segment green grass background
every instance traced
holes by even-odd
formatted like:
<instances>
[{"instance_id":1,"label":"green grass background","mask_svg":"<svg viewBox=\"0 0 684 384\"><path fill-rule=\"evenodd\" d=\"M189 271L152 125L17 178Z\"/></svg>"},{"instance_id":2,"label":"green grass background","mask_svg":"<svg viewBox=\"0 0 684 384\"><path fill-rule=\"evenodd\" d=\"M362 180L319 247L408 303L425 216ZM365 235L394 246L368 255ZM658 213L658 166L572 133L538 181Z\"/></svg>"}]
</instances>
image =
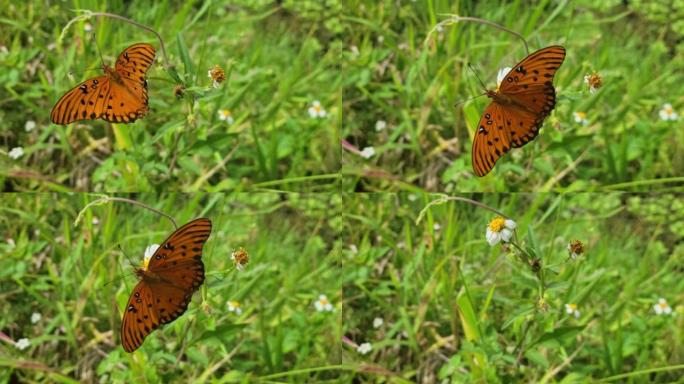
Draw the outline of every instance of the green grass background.
<instances>
[{"instance_id":1,"label":"green grass background","mask_svg":"<svg viewBox=\"0 0 684 384\"><path fill-rule=\"evenodd\" d=\"M503 251L501 245L490 247L485 239L486 225L496 214L471 204L454 200L425 208L441 195L405 194L346 194L344 198L343 305L343 333L357 344L370 341L374 349L366 356L346 348L343 357L345 366L354 367L361 382L485 382L489 383L534 382L595 382L622 374L628 375L616 382L681 382L684 369L684 305L684 279L684 206L681 195L663 194L590 193L478 194L466 196L504 213L517 222L518 241L541 259L545 291L536 275L511 252ZM576 261L570 261L566 245L575 238L585 243L585 254ZM652 308L661 296L666 299L676 315L658 317ZM581 313L579 320L565 314L564 304L576 303ZM382 328L371 326L376 316L384 319Z\"/></svg>"},{"instance_id":2,"label":"green grass background","mask_svg":"<svg viewBox=\"0 0 684 384\"><path fill-rule=\"evenodd\" d=\"M344 190L391 191L413 190L466 192L563 191L617 189L637 191L682 187L684 168L684 140L682 95L684 47L683 1L547 1L450 1L442 0L366 2L362 0L349 0L343 15L350 26L343 55L344 117L342 137L357 148L374 147L377 154L367 160L348 150L343 155ZM477 79L465 66L470 62L490 89L494 89L498 69L513 66L527 55L522 41L511 34L480 23L463 22L444 26L427 37L434 27L454 14L479 18L496 23L522 35L529 42L530 52L554 44L564 45L568 53L554 80L558 96L556 107L533 142L500 158L491 174L481 179L472 172L471 157L472 138L479 118L490 100L486 97L468 100L483 92ZM595 70L602 76L605 85L595 94L590 94L582 78ZM671 103L681 118L675 122L660 121L658 113L664 103ZM590 123L585 127L575 122L572 112L585 112ZM374 128L378 120L386 121L388 127L379 133Z\"/></svg>"},{"instance_id":3,"label":"green grass background","mask_svg":"<svg viewBox=\"0 0 684 384\"><path fill-rule=\"evenodd\" d=\"M339 61L340 44L333 38L340 28L334 7L313 1L189 1L185 2L121 1L37 1L17 2L2 0L0 4L0 43L7 51L0 53L0 122L0 178L6 190L155 191L206 191L276 189L304 191L325 191L335 188L340 166L339 131L341 99ZM110 124L102 121L74 123L66 127L50 124L49 113L58 99L80 81L100 74L101 61L96 48L99 44L105 62L110 66L123 49L136 42L149 42L156 47L160 61L148 73L150 113L134 124ZM153 28L162 36L172 69L164 66L162 48L153 34L121 21L102 17L88 20L93 29L89 34L84 28L86 21L78 21L64 31L64 39L58 40L68 21L80 14L76 10L114 13ZM218 63L229 77L218 89L213 89L207 71ZM313 101L318 99L329 115L324 119L312 119L306 111ZM218 119L218 110L231 109L235 122L231 125ZM16 161L5 155L13 147L24 147L25 155ZM186 89L183 99L175 98L174 87L181 83ZM38 125L31 133L23 128L29 119Z\"/></svg>"},{"instance_id":4,"label":"green grass background","mask_svg":"<svg viewBox=\"0 0 684 384\"><path fill-rule=\"evenodd\" d=\"M0 341L0 382L49 382L250 382L259 381L318 382L337 377L335 369L341 362L340 339L340 198L314 195L258 193L254 194L140 194L135 199L174 216L179 226L197 217L209 217L213 223L213 231L202 253L207 279L194 297L185 314L149 335L140 349L130 355L121 348L119 332L122 311L137 280L132 274L133 266L140 267L146 246L164 241L174 228L169 221L140 207L118 202L94 206L87 211L78 225L73 224L78 212L99 196L80 194L0 194L0 252L4 266L0 272L1 311L0 331L14 340L28 338L32 345L22 352L4 340ZM245 271L237 271L232 267L231 253L242 246L249 252L250 261ZM335 306L334 312L317 313L312 303L325 293ZM237 300L242 303L243 314L239 316L227 310L227 300ZM29 319L34 311L42 315L42 320L33 325Z\"/></svg>"}]
</instances>

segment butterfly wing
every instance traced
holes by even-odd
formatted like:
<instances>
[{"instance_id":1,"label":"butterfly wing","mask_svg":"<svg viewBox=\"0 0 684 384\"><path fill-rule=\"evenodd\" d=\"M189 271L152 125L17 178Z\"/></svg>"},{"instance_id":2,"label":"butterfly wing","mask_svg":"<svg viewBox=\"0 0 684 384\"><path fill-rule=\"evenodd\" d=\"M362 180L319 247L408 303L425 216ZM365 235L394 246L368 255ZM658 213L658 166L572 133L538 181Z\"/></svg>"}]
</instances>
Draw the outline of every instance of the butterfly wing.
<instances>
[{"instance_id":1,"label":"butterfly wing","mask_svg":"<svg viewBox=\"0 0 684 384\"><path fill-rule=\"evenodd\" d=\"M102 117L104 120L117 123L130 123L144 116L148 110L148 97L146 73L154 61L155 51L151 44L139 43L126 48L118 57L114 69L115 74L111 74L117 79L112 81L111 92L108 98L107 109Z\"/></svg>"},{"instance_id":2,"label":"butterfly wing","mask_svg":"<svg viewBox=\"0 0 684 384\"><path fill-rule=\"evenodd\" d=\"M204 266L201 260L201 254L203 245L209 237L211 230L211 220L204 218L200 218L192 221L181 227L162 243L150 260L147 273L155 278L150 278L143 274L143 279L136 286L130 298L123 318L121 331L122 345L127 352L132 352L141 345L145 337L160 325L172 322L186 311L191 299L192 295L204 281Z\"/></svg>"},{"instance_id":3,"label":"butterfly wing","mask_svg":"<svg viewBox=\"0 0 684 384\"><path fill-rule=\"evenodd\" d=\"M508 118L515 120L512 126L512 147L521 147L536 137L545 119L555 107L556 101L556 94L553 85L553 79L557 70L563 62L565 57L565 49L561 46L549 46L533 53L519 63L506 75L499 88L499 92L513 101L514 105L510 107L506 107L504 111Z\"/></svg>"},{"instance_id":4,"label":"butterfly wing","mask_svg":"<svg viewBox=\"0 0 684 384\"><path fill-rule=\"evenodd\" d=\"M66 125L74 121L81 120L91 120L100 118L105 110L109 100L110 82L108 76L100 76L86 80L62 96L55 105L51 112L51 121L55 124Z\"/></svg>"},{"instance_id":5,"label":"butterfly wing","mask_svg":"<svg viewBox=\"0 0 684 384\"><path fill-rule=\"evenodd\" d=\"M472 152L472 162L473 168L476 174L481 177L489 173L498 159L510 150L511 146L510 126L513 122L505 119L503 107L494 101L492 101L485 110L479 122L473 143Z\"/></svg>"},{"instance_id":6,"label":"butterfly wing","mask_svg":"<svg viewBox=\"0 0 684 384\"><path fill-rule=\"evenodd\" d=\"M132 352L141 346L146 336L159 327L162 322L159 316L151 287L145 280L141 280L135 287L129 299L128 304L124 312L121 328L121 339L123 348L127 352Z\"/></svg>"}]
</instances>

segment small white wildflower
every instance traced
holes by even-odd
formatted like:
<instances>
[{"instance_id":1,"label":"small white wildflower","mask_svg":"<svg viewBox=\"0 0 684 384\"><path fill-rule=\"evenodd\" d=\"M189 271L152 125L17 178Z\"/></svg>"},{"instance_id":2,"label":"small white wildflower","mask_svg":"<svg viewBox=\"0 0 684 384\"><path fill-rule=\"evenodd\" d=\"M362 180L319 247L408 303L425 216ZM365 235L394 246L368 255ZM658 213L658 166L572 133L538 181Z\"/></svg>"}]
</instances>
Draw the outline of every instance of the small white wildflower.
<instances>
[{"instance_id":1,"label":"small white wildflower","mask_svg":"<svg viewBox=\"0 0 684 384\"><path fill-rule=\"evenodd\" d=\"M25 131L27 132L31 132L36 126L36 125L35 121L31 120L27 120L25 124Z\"/></svg>"},{"instance_id":2,"label":"small white wildflower","mask_svg":"<svg viewBox=\"0 0 684 384\"><path fill-rule=\"evenodd\" d=\"M324 118L327 114L327 113L322 107L320 101L316 100L311 103L313 104L308 108L308 114L309 114L311 118Z\"/></svg>"},{"instance_id":3,"label":"small white wildflower","mask_svg":"<svg viewBox=\"0 0 684 384\"><path fill-rule=\"evenodd\" d=\"M34 324L38 323L41 319L42 317L40 313L34 312L31 316L31 323Z\"/></svg>"},{"instance_id":4,"label":"small white wildflower","mask_svg":"<svg viewBox=\"0 0 684 384\"><path fill-rule=\"evenodd\" d=\"M486 238L490 246L494 246L501 241L508 243L513 234L513 230L516 228L516 224L513 220L505 219L500 216L493 219L487 226L486 234Z\"/></svg>"},{"instance_id":5,"label":"small white wildflower","mask_svg":"<svg viewBox=\"0 0 684 384\"><path fill-rule=\"evenodd\" d=\"M565 304L565 309L567 314L574 316L575 318L579 318L581 314L580 313L577 305L573 303L568 303L570 304Z\"/></svg>"},{"instance_id":6,"label":"small white wildflower","mask_svg":"<svg viewBox=\"0 0 684 384\"><path fill-rule=\"evenodd\" d=\"M416 201L418 198L418 196L414 194L409 194L408 196L408 200L412 202Z\"/></svg>"},{"instance_id":7,"label":"small white wildflower","mask_svg":"<svg viewBox=\"0 0 684 384\"><path fill-rule=\"evenodd\" d=\"M324 311L332 312L334 308L332 304L328 301L327 296L323 294L321 294L318 299L314 302L315 309L319 312L326 312Z\"/></svg>"},{"instance_id":8,"label":"small white wildflower","mask_svg":"<svg viewBox=\"0 0 684 384\"><path fill-rule=\"evenodd\" d=\"M373 327L377 329L378 328L379 328L383 325L384 321L382 318L378 317L375 317L373 321Z\"/></svg>"},{"instance_id":9,"label":"small white wildflower","mask_svg":"<svg viewBox=\"0 0 684 384\"><path fill-rule=\"evenodd\" d=\"M234 300L228 300L227 303L228 310L229 312L233 312L238 315L241 315L242 313L241 305L238 301Z\"/></svg>"},{"instance_id":10,"label":"small white wildflower","mask_svg":"<svg viewBox=\"0 0 684 384\"><path fill-rule=\"evenodd\" d=\"M378 132L383 131L386 127L387 125L386 121L382 120L378 120L375 124L375 130Z\"/></svg>"},{"instance_id":11,"label":"small white wildflower","mask_svg":"<svg viewBox=\"0 0 684 384\"><path fill-rule=\"evenodd\" d=\"M585 112L573 112L573 115L575 122L579 123L586 126L587 124L588 126L588 121L587 116Z\"/></svg>"},{"instance_id":12,"label":"small white wildflower","mask_svg":"<svg viewBox=\"0 0 684 384\"><path fill-rule=\"evenodd\" d=\"M15 347L20 350L23 350L30 346L30 342L29 339L25 338L22 338L15 342Z\"/></svg>"},{"instance_id":13,"label":"small white wildflower","mask_svg":"<svg viewBox=\"0 0 684 384\"><path fill-rule=\"evenodd\" d=\"M433 226L434 231L439 231L441 229L441 225L439 223L435 223Z\"/></svg>"},{"instance_id":14,"label":"small white wildflower","mask_svg":"<svg viewBox=\"0 0 684 384\"><path fill-rule=\"evenodd\" d=\"M218 111L219 116L219 120L226 121L229 125L234 123L234 119L230 110L228 109L222 109Z\"/></svg>"},{"instance_id":15,"label":"small white wildflower","mask_svg":"<svg viewBox=\"0 0 684 384\"><path fill-rule=\"evenodd\" d=\"M366 342L367 343L363 343L357 347L357 352L363 355L367 354L368 353L372 350L372 347L370 343Z\"/></svg>"},{"instance_id":16,"label":"small white wildflower","mask_svg":"<svg viewBox=\"0 0 684 384\"><path fill-rule=\"evenodd\" d=\"M18 159L24 155L24 149L21 147L14 147L9 151L8 156L13 159Z\"/></svg>"},{"instance_id":17,"label":"small white wildflower","mask_svg":"<svg viewBox=\"0 0 684 384\"><path fill-rule=\"evenodd\" d=\"M11 238L7 238L6 241L10 248L14 248L16 245L15 241Z\"/></svg>"},{"instance_id":18,"label":"small white wildflower","mask_svg":"<svg viewBox=\"0 0 684 384\"><path fill-rule=\"evenodd\" d=\"M667 103L665 103L659 113L661 120L668 121L674 121L678 119L678 115L674 110L671 104Z\"/></svg>"},{"instance_id":19,"label":"small white wildflower","mask_svg":"<svg viewBox=\"0 0 684 384\"><path fill-rule=\"evenodd\" d=\"M663 315L663 314L667 315L672 313L672 309L671 308L667 303L667 301L663 298L659 298L658 303L654 305L654 311L655 311L657 315Z\"/></svg>"},{"instance_id":20,"label":"small white wildflower","mask_svg":"<svg viewBox=\"0 0 684 384\"><path fill-rule=\"evenodd\" d=\"M93 29L91 24L89 23L85 23L83 27L85 32L91 32L92 30Z\"/></svg>"},{"instance_id":21,"label":"small white wildflower","mask_svg":"<svg viewBox=\"0 0 684 384\"><path fill-rule=\"evenodd\" d=\"M349 247L352 253L354 254L358 254L358 249L356 245L355 244L351 244L350 246L349 244Z\"/></svg>"},{"instance_id":22,"label":"small white wildflower","mask_svg":"<svg viewBox=\"0 0 684 384\"><path fill-rule=\"evenodd\" d=\"M364 158L368 159L375 155L375 149L372 147L366 147L361 150L360 155L361 156Z\"/></svg>"},{"instance_id":23,"label":"small white wildflower","mask_svg":"<svg viewBox=\"0 0 684 384\"><path fill-rule=\"evenodd\" d=\"M100 222L99 218L97 217L93 217L92 222L93 225L98 225Z\"/></svg>"},{"instance_id":24,"label":"small white wildflower","mask_svg":"<svg viewBox=\"0 0 684 384\"><path fill-rule=\"evenodd\" d=\"M353 45L351 45L350 48L350 50L352 54L354 57L358 57L360 54L360 52L357 46Z\"/></svg>"}]
</instances>

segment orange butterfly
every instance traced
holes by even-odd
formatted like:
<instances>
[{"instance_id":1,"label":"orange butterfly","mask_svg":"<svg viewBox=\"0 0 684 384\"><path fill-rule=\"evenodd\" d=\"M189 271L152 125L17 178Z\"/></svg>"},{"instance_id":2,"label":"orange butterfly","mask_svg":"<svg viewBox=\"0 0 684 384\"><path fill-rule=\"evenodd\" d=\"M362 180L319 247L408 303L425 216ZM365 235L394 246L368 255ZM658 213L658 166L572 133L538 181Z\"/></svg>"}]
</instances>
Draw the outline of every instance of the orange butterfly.
<instances>
[{"instance_id":1,"label":"orange butterfly","mask_svg":"<svg viewBox=\"0 0 684 384\"><path fill-rule=\"evenodd\" d=\"M193 294L205 280L204 265L201 259L202 248L211 233L211 220L204 218L199 218L188 223L175 231L169 238L164 241L142 268L135 270L136 275L141 279L135 287L130 297L122 319L121 334L122 346L126 352L132 352L141 346L146 336L163 324L170 323L185 312Z\"/></svg>"},{"instance_id":2,"label":"orange butterfly","mask_svg":"<svg viewBox=\"0 0 684 384\"><path fill-rule=\"evenodd\" d=\"M479 122L472 149L472 164L476 175L481 177L490 172L499 158L509 151L511 147L516 148L521 147L536 137L545 119L555 107L556 96L552 81L555 73L565 58L565 48L561 46L549 46L531 54L508 72L496 91L487 90L486 95L493 100L486 108Z\"/></svg>"},{"instance_id":3,"label":"orange butterfly","mask_svg":"<svg viewBox=\"0 0 684 384\"><path fill-rule=\"evenodd\" d=\"M148 101L147 82L145 78L147 71L154 61L155 55L155 49L151 44L139 43L126 48L118 57L114 69L103 64L105 75L89 79L74 88L61 97L52 110L51 119L53 123L65 125L78 120L92 120L100 118L109 122L126 123L132 122L145 115L148 110Z\"/></svg>"}]
</instances>

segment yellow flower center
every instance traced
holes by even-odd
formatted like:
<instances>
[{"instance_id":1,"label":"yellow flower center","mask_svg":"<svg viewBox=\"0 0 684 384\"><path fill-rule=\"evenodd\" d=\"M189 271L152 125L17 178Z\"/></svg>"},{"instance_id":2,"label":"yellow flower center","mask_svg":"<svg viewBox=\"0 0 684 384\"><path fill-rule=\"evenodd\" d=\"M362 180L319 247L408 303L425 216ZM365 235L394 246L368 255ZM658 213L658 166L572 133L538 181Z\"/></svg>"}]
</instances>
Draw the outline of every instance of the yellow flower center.
<instances>
[{"instance_id":1,"label":"yellow flower center","mask_svg":"<svg viewBox=\"0 0 684 384\"><path fill-rule=\"evenodd\" d=\"M227 118L231 116L231 112L229 110L225 109L223 109L222 111L221 109L221 113L224 118Z\"/></svg>"},{"instance_id":2,"label":"yellow flower center","mask_svg":"<svg viewBox=\"0 0 684 384\"><path fill-rule=\"evenodd\" d=\"M582 120L584 120L586 117L586 113L582 112L576 112L576 115L577 119Z\"/></svg>"},{"instance_id":3,"label":"yellow flower center","mask_svg":"<svg viewBox=\"0 0 684 384\"><path fill-rule=\"evenodd\" d=\"M573 312L575 312L577 308L577 305L575 304L567 304L568 309Z\"/></svg>"},{"instance_id":4,"label":"yellow flower center","mask_svg":"<svg viewBox=\"0 0 684 384\"><path fill-rule=\"evenodd\" d=\"M239 308L240 306L239 302L235 301L230 301L230 306L234 308Z\"/></svg>"},{"instance_id":5,"label":"yellow flower center","mask_svg":"<svg viewBox=\"0 0 684 384\"><path fill-rule=\"evenodd\" d=\"M321 106L319 105L313 105L313 108L316 112L320 112L321 110Z\"/></svg>"},{"instance_id":6,"label":"yellow flower center","mask_svg":"<svg viewBox=\"0 0 684 384\"><path fill-rule=\"evenodd\" d=\"M657 304L661 309L665 310L668 306L666 302L660 302Z\"/></svg>"},{"instance_id":7,"label":"yellow flower center","mask_svg":"<svg viewBox=\"0 0 684 384\"><path fill-rule=\"evenodd\" d=\"M665 113L669 115L673 114L673 108L670 106L666 106L664 109Z\"/></svg>"},{"instance_id":8,"label":"yellow flower center","mask_svg":"<svg viewBox=\"0 0 684 384\"><path fill-rule=\"evenodd\" d=\"M499 216L495 218L489 223L489 227L492 232L496 232L496 233L500 232L504 229L505 225L505 220L504 218Z\"/></svg>"},{"instance_id":9,"label":"yellow flower center","mask_svg":"<svg viewBox=\"0 0 684 384\"><path fill-rule=\"evenodd\" d=\"M142 268L147 271L149 266L149 264L151 257L145 257L144 259Z\"/></svg>"},{"instance_id":10,"label":"yellow flower center","mask_svg":"<svg viewBox=\"0 0 684 384\"><path fill-rule=\"evenodd\" d=\"M328 299L324 297L319 299L319 303L322 305L326 305L330 302L327 300Z\"/></svg>"}]
</instances>

